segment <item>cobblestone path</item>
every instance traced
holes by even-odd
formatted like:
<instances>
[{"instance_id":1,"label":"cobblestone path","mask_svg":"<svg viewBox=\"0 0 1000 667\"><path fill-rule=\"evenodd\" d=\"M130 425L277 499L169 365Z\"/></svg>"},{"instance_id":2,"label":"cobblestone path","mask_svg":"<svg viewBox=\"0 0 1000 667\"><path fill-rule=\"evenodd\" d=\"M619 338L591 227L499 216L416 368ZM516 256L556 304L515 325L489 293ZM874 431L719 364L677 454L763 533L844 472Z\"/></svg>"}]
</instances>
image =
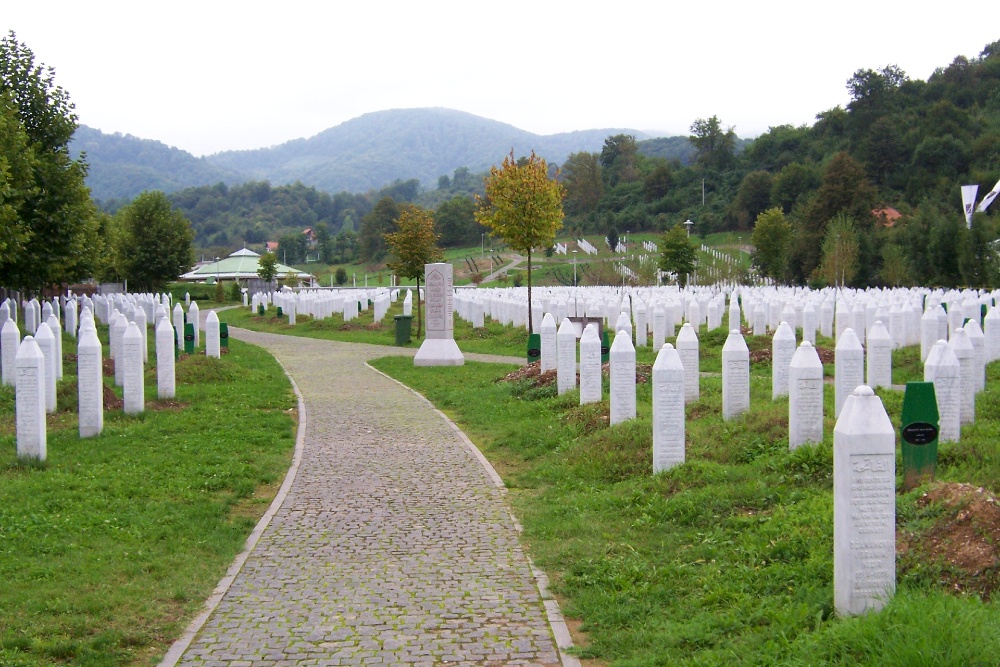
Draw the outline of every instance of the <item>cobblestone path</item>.
<instances>
[{"instance_id":1,"label":"cobblestone path","mask_svg":"<svg viewBox=\"0 0 1000 667\"><path fill-rule=\"evenodd\" d=\"M307 425L302 459L289 492L223 598L176 664L186 666L252 667L278 665L559 665L560 661L539 591L502 492L450 425L417 396L364 366L364 360L394 352L391 348L347 344L234 330L233 336L267 347L293 376L306 402Z\"/></svg>"}]
</instances>

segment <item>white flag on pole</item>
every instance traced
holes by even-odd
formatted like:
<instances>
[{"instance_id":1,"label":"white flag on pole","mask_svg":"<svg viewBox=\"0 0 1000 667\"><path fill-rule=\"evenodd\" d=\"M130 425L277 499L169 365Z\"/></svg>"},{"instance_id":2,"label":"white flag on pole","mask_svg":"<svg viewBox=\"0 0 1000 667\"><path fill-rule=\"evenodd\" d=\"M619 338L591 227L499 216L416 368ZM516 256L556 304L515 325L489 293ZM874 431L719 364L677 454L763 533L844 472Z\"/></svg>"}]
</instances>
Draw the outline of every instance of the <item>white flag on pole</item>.
<instances>
[{"instance_id":1,"label":"white flag on pole","mask_svg":"<svg viewBox=\"0 0 1000 667\"><path fill-rule=\"evenodd\" d=\"M971 227L972 219L975 205L975 201L979 185L961 185L964 212L966 217L968 227Z\"/></svg>"},{"instance_id":2,"label":"white flag on pole","mask_svg":"<svg viewBox=\"0 0 1000 667\"><path fill-rule=\"evenodd\" d=\"M998 195L1000 195L1000 181L998 181L991 191L988 193L980 203L977 209L978 212L984 212Z\"/></svg>"}]
</instances>

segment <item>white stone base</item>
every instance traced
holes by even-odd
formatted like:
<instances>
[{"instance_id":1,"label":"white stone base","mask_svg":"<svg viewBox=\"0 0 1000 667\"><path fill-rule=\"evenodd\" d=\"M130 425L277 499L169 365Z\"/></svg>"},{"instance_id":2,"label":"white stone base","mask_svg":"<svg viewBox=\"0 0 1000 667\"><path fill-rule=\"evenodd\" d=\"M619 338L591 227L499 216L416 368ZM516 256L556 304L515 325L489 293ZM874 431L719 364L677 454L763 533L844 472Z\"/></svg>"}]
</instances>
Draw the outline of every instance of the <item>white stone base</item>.
<instances>
[{"instance_id":1,"label":"white stone base","mask_svg":"<svg viewBox=\"0 0 1000 667\"><path fill-rule=\"evenodd\" d=\"M464 365L464 358L454 339L425 339L414 357L414 366L459 366Z\"/></svg>"}]
</instances>

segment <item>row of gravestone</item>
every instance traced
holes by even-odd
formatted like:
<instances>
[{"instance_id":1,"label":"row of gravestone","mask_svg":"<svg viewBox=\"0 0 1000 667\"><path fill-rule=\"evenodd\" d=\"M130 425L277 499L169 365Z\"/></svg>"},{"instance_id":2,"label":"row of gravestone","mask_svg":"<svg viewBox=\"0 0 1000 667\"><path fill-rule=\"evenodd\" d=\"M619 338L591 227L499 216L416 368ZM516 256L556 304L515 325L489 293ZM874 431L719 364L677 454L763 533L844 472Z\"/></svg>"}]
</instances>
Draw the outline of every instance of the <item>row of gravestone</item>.
<instances>
[{"instance_id":1,"label":"row of gravestone","mask_svg":"<svg viewBox=\"0 0 1000 667\"><path fill-rule=\"evenodd\" d=\"M321 320L337 314L342 316L345 322L353 320L362 312L368 311L371 304L375 323L384 319L392 303L397 302L400 292L406 292L403 303L404 315L412 315L412 296L410 290L380 288L368 290L352 289L320 288L301 289L297 292L285 287L282 291L268 292L257 292L250 296L244 293L244 306L249 306L252 312L263 316L272 306L278 309L281 317L286 318L289 325L296 325L298 314L307 315L316 320Z\"/></svg>"},{"instance_id":2,"label":"row of gravestone","mask_svg":"<svg viewBox=\"0 0 1000 667\"><path fill-rule=\"evenodd\" d=\"M835 351L836 425L834 432L835 460L835 602L839 613L851 614L881 607L894 590L895 432L880 401L864 382L865 349L850 328L843 331ZM653 443L653 473L685 462L685 400L698 399L697 339L691 326L686 323L677 338L678 350L667 342L659 352L652 371ZM949 340L937 340L925 363L924 379L933 384L942 441L958 441L960 423L970 423L975 417L975 393L984 386L985 366L977 362L967 330L976 326L973 320L952 332ZM772 361L772 396L789 395L789 447L823 441L823 367L815 348L806 340L795 348L795 337L787 323L781 322L773 342L775 348L785 347L789 340L793 351L789 359L774 353ZM566 318L556 330L552 313L545 314L542 325L541 372L556 369L559 394L575 388L577 375L577 339L579 343L580 404L602 399L601 352L596 323L587 324L578 337L579 325ZM635 417L635 350L627 317L620 315L610 353L610 423L615 424ZM749 409L749 352L739 330L732 330L722 350L722 418L731 420ZM868 334L868 383L891 387L891 339L879 320ZM680 349L688 351L686 367Z\"/></svg>"},{"instance_id":3,"label":"row of gravestone","mask_svg":"<svg viewBox=\"0 0 1000 667\"><path fill-rule=\"evenodd\" d=\"M0 353L13 357L13 367L3 367L4 382L15 387L15 420L18 457L43 460L47 457L46 414L56 410L56 382L62 375L62 353L55 343L62 338L52 332L61 330L54 314L50 314L48 320L39 324L29 321L26 326L35 326L35 335L28 334L21 341L16 319L8 318L0 331ZM110 350L115 361L115 383L123 388L123 409L126 414L137 414L145 409L146 320L142 309L133 309L131 322L115 308L108 314ZM80 438L99 436L103 430L104 398L103 367L103 347L99 340L91 303L85 303L80 310L79 329L74 328L73 335L78 335L77 352L78 418ZM178 349L174 326L161 307L154 327L157 365L157 394L160 399L173 398L175 393L175 362ZM206 356L218 358L221 354L223 331L216 313L211 310L206 319ZM187 324L187 331L197 330L197 325ZM29 305L23 310L27 314L35 309Z\"/></svg>"}]
</instances>

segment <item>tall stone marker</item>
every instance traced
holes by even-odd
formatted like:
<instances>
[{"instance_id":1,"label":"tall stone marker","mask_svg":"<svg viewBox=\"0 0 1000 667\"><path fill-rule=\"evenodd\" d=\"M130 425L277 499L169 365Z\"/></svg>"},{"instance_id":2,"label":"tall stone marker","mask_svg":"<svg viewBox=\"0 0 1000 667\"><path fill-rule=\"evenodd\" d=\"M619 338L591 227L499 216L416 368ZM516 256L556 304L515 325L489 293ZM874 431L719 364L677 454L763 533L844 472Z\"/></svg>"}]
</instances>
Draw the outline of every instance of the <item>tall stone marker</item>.
<instances>
[{"instance_id":1,"label":"tall stone marker","mask_svg":"<svg viewBox=\"0 0 1000 667\"><path fill-rule=\"evenodd\" d=\"M592 323L586 326L580 341L580 405L601 401L603 390L602 385L603 379L601 371L601 340L597 332L597 325Z\"/></svg>"},{"instance_id":2,"label":"tall stone marker","mask_svg":"<svg viewBox=\"0 0 1000 667\"><path fill-rule=\"evenodd\" d=\"M700 371L699 340L695 331L690 323L685 323L681 328L676 339L676 347L685 369L685 403L698 402L700 395Z\"/></svg>"},{"instance_id":3,"label":"tall stone marker","mask_svg":"<svg viewBox=\"0 0 1000 667\"><path fill-rule=\"evenodd\" d=\"M789 366L796 352L796 339L794 331L786 321L782 321L778 326L772 338L772 400L789 393Z\"/></svg>"},{"instance_id":4,"label":"tall stone marker","mask_svg":"<svg viewBox=\"0 0 1000 667\"><path fill-rule=\"evenodd\" d=\"M574 326L568 318L564 318L556 333L556 345L555 356L557 375L557 390L559 395L576 388L576 335ZM548 318L552 319L550 314L545 314Z\"/></svg>"},{"instance_id":5,"label":"tall stone marker","mask_svg":"<svg viewBox=\"0 0 1000 667\"><path fill-rule=\"evenodd\" d=\"M795 353L790 364L789 375L789 448L794 449L806 443L821 443L823 439L823 408L824 400L823 377L823 367L815 348L807 341L803 341Z\"/></svg>"},{"instance_id":6,"label":"tall stone marker","mask_svg":"<svg viewBox=\"0 0 1000 667\"><path fill-rule=\"evenodd\" d=\"M630 331L622 329L616 332L610 351L610 424L615 424L636 418L636 352L632 340Z\"/></svg>"},{"instance_id":7,"label":"tall stone marker","mask_svg":"<svg viewBox=\"0 0 1000 667\"><path fill-rule=\"evenodd\" d=\"M661 347L652 369L653 439L653 474L685 462L685 411L684 388L684 368L678 352L668 343Z\"/></svg>"},{"instance_id":8,"label":"tall stone marker","mask_svg":"<svg viewBox=\"0 0 1000 667\"><path fill-rule=\"evenodd\" d=\"M557 356L557 338L558 328L553 314L546 312L541 322L540 345L540 374L557 367L556 354Z\"/></svg>"},{"instance_id":9,"label":"tall stone marker","mask_svg":"<svg viewBox=\"0 0 1000 667\"><path fill-rule=\"evenodd\" d=\"M15 376L16 447L18 458L35 459L44 462L47 454L45 397L45 360L41 350L32 336L26 336L17 349Z\"/></svg>"},{"instance_id":10,"label":"tall stone marker","mask_svg":"<svg viewBox=\"0 0 1000 667\"><path fill-rule=\"evenodd\" d=\"M56 378L57 380L56 365L57 351L54 334L47 323L43 322L36 327L36 335L34 339L40 350L45 360L45 408L48 413L56 412L57 397Z\"/></svg>"},{"instance_id":11,"label":"tall stone marker","mask_svg":"<svg viewBox=\"0 0 1000 667\"><path fill-rule=\"evenodd\" d=\"M749 350L742 335L738 329L732 329L722 349L722 414L724 420L734 419L748 410L750 405L750 373Z\"/></svg>"},{"instance_id":12,"label":"tall stone marker","mask_svg":"<svg viewBox=\"0 0 1000 667\"><path fill-rule=\"evenodd\" d=\"M137 414L144 411L144 367L142 361L142 339L146 332L141 332L135 322L130 322L127 327L123 337L122 354L116 364L120 362L124 365L123 389L124 409L125 414Z\"/></svg>"},{"instance_id":13,"label":"tall stone marker","mask_svg":"<svg viewBox=\"0 0 1000 667\"><path fill-rule=\"evenodd\" d=\"M895 588L895 432L881 401L868 386L859 386L847 399L834 429L834 602L837 613L845 616L880 610L893 595Z\"/></svg>"},{"instance_id":14,"label":"tall stone marker","mask_svg":"<svg viewBox=\"0 0 1000 667\"><path fill-rule=\"evenodd\" d=\"M79 438L97 437L103 432L103 415L104 417L102 358L103 350L95 328L90 326L80 327L77 349L78 405Z\"/></svg>"},{"instance_id":15,"label":"tall stone marker","mask_svg":"<svg viewBox=\"0 0 1000 667\"><path fill-rule=\"evenodd\" d=\"M175 394L176 381L175 374L175 362L174 331L172 326L167 318L162 318L156 329L155 345L157 364L157 380L158 398L162 399L173 398Z\"/></svg>"},{"instance_id":16,"label":"tall stone marker","mask_svg":"<svg viewBox=\"0 0 1000 667\"><path fill-rule=\"evenodd\" d=\"M453 366L464 365L464 358L453 338L453 267L447 263L425 264L426 324L426 336L414 358L414 366Z\"/></svg>"},{"instance_id":17,"label":"tall stone marker","mask_svg":"<svg viewBox=\"0 0 1000 667\"><path fill-rule=\"evenodd\" d=\"M847 398L856 388L864 383L864 351L858 338L853 329L847 327L840 336L835 349L835 417L839 417Z\"/></svg>"},{"instance_id":18,"label":"tall stone marker","mask_svg":"<svg viewBox=\"0 0 1000 667\"><path fill-rule=\"evenodd\" d=\"M220 322L217 314L215 310L211 310L206 317L205 334L205 342L206 356L212 358L221 358L220 332ZM290 313L295 311L290 309Z\"/></svg>"},{"instance_id":19,"label":"tall stone marker","mask_svg":"<svg viewBox=\"0 0 1000 667\"><path fill-rule=\"evenodd\" d=\"M936 401L939 415L939 429L938 438L939 442L958 442L960 438L960 414L961 406L960 364L952 349L943 338L933 345L924 364L924 381L934 383Z\"/></svg>"},{"instance_id":20,"label":"tall stone marker","mask_svg":"<svg viewBox=\"0 0 1000 667\"><path fill-rule=\"evenodd\" d=\"M0 331L0 373L4 385L15 386L16 370L16 356L21 343L20 332L15 320L11 318L6 321Z\"/></svg>"}]
</instances>

